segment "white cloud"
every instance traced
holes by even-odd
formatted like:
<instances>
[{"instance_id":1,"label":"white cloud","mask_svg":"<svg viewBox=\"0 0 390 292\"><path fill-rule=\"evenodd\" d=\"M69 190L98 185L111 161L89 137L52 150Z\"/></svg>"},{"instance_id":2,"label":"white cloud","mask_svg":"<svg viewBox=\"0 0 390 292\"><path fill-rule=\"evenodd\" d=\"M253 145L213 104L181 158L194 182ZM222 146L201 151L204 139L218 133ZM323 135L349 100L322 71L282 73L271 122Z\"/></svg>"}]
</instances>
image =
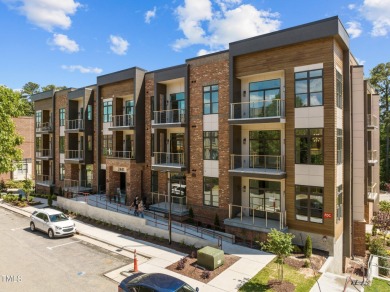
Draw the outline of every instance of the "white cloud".
<instances>
[{"instance_id":1,"label":"white cloud","mask_svg":"<svg viewBox=\"0 0 390 292\"><path fill-rule=\"evenodd\" d=\"M145 23L150 23L151 19L156 17L156 6L154 6L153 10L150 10L145 13Z\"/></svg>"},{"instance_id":2,"label":"white cloud","mask_svg":"<svg viewBox=\"0 0 390 292\"><path fill-rule=\"evenodd\" d=\"M372 36L386 36L390 31L390 0L364 0L364 2L360 9L360 11L365 18L372 23L373 27L371 33Z\"/></svg>"},{"instance_id":3,"label":"white cloud","mask_svg":"<svg viewBox=\"0 0 390 292\"><path fill-rule=\"evenodd\" d=\"M126 40L119 36L111 35L110 36L110 41L111 43L110 48L115 54L120 55L125 55L127 51L129 44Z\"/></svg>"},{"instance_id":4,"label":"white cloud","mask_svg":"<svg viewBox=\"0 0 390 292\"><path fill-rule=\"evenodd\" d=\"M197 56L201 56L214 53L215 52L217 51L212 51L211 49L211 51L204 49L200 49L197 54Z\"/></svg>"},{"instance_id":5,"label":"white cloud","mask_svg":"<svg viewBox=\"0 0 390 292\"><path fill-rule=\"evenodd\" d=\"M103 72L104 71L100 68L94 67L86 67L79 65L72 65L68 66L66 65L62 65L61 68L63 69L71 72L78 71L81 73L85 74L86 73L90 73L99 74Z\"/></svg>"},{"instance_id":6,"label":"white cloud","mask_svg":"<svg viewBox=\"0 0 390 292\"><path fill-rule=\"evenodd\" d=\"M50 31L57 27L62 29L66 29L70 28L72 22L69 16L74 15L81 4L72 0L3 0L10 8L18 10L21 14L25 15L28 20L35 25L44 29Z\"/></svg>"},{"instance_id":7,"label":"white cloud","mask_svg":"<svg viewBox=\"0 0 390 292\"><path fill-rule=\"evenodd\" d=\"M281 22L278 20L279 14L268 11L256 9L253 5L241 4L242 0L217 0L215 5L213 6L210 0L185 0L184 6L179 6L176 10L180 29L184 33L184 38L177 39L172 46L174 50L179 51L183 48L193 45L203 45L209 48L198 51L198 55L207 52L212 52L228 48L228 43L250 37L271 32L279 29Z\"/></svg>"},{"instance_id":8,"label":"white cloud","mask_svg":"<svg viewBox=\"0 0 390 292\"><path fill-rule=\"evenodd\" d=\"M359 22L353 21L351 21L346 23L347 27L346 29L348 33L351 37L352 39L360 36L362 32L361 25Z\"/></svg>"},{"instance_id":9,"label":"white cloud","mask_svg":"<svg viewBox=\"0 0 390 292\"><path fill-rule=\"evenodd\" d=\"M67 35L61 34L55 34L54 33L53 38L50 42L51 45L59 47L60 50L66 52L71 53L78 52L79 50L79 46L76 42L76 41L69 39Z\"/></svg>"},{"instance_id":10,"label":"white cloud","mask_svg":"<svg viewBox=\"0 0 390 292\"><path fill-rule=\"evenodd\" d=\"M359 58L355 57L355 58L359 65L364 65L366 61L364 60L360 60Z\"/></svg>"},{"instance_id":11,"label":"white cloud","mask_svg":"<svg viewBox=\"0 0 390 292\"><path fill-rule=\"evenodd\" d=\"M348 7L348 9L353 10L356 8L356 4L349 4Z\"/></svg>"}]
</instances>

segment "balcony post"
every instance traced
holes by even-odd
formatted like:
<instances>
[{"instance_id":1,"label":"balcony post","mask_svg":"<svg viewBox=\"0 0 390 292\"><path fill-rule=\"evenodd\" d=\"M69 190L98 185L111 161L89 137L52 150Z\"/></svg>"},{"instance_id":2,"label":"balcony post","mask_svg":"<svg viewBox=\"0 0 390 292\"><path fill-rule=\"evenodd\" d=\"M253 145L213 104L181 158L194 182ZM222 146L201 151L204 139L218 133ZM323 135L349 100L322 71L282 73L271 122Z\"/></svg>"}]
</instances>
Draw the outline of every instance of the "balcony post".
<instances>
[{"instance_id":1,"label":"balcony post","mask_svg":"<svg viewBox=\"0 0 390 292\"><path fill-rule=\"evenodd\" d=\"M266 219L265 217L266 221L266 228L268 228L268 213L269 212L265 211Z\"/></svg>"},{"instance_id":2,"label":"balcony post","mask_svg":"<svg viewBox=\"0 0 390 292\"><path fill-rule=\"evenodd\" d=\"M232 204L229 204L229 219L233 218L231 217L232 209L231 211L232 207Z\"/></svg>"}]
</instances>

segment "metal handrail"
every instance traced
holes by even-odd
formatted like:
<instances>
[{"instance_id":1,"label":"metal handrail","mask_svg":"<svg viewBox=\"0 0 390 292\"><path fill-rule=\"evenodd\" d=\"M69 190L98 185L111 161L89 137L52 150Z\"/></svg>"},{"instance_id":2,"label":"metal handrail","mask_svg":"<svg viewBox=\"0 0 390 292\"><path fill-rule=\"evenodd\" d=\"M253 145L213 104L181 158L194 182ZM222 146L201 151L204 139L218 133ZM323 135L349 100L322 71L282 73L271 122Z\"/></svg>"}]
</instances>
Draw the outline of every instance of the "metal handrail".
<instances>
[{"instance_id":1,"label":"metal handrail","mask_svg":"<svg viewBox=\"0 0 390 292\"><path fill-rule=\"evenodd\" d=\"M169 195L160 193L153 192L151 193L152 197L152 201L154 205L156 203L155 198L157 195L157 202L159 203L163 202L166 210L167 209L168 211L168 207L169 201L168 199ZM171 202L174 203L176 202L174 201L179 201L180 208L180 212L182 212L187 207L186 200L186 196L183 196L171 195ZM160 199L162 196L163 200L161 202Z\"/></svg>"},{"instance_id":2,"label":"metal handrail","mask_svg":"<svg viewBox=\"0 0 390 292\"><path fill-rule=\"evenodd\" d=\"M367 117L367 126L372 127L378 127L378 117L376 115L368 114Z\"/></svg>"},{"instance_id":3,"label":"metal handrail","mask_svg":"<svg viewBox=\"0 0 390 292\"><path fill-rule=\"evenodd\" d=\"M37 174L35 177L35 182L36 184L51 185L52 181L52 177L49 175L41 175Z\"/></svg>"},{"instance_id":4,"label":"metal handrail","mask_svg":"<svg viewBox=\"0 0 390 292\"><path fill-rule=\"evenodd\" d=\"M173 110L168 110L154 111L154 117L153 124L158 124L177 123L185 123L185 114L186 110L184 109L171 109Z\"/></svg>"},{"instance_id":5,"label":"metal handrail","mask_svg":"<svg viewBox=\"0 0 390 292\"><path fill-rule=\"evenodd\" d=\"M36 152L36 157L52 157L52 149L37 149Z\"/></svg>"},{"instance_id":6,"label":"metal handrail","mask_svg":"<svg viewBox=\"0 0 390 292\"><path fill-rule=\"evenodd\" d=\"M177 164L181 166L184 166L185 163L184 158L184 153L178 153L158 152L154 152L154 164L160 165L169 164Z\"/></svg>"},{"instance_id":7,"label":"metal handrail","mask_svg":"<svg viewBox=\"0 0 390 292\"><path fill-rule=\"evenodd\" d=\"M284 156L280 155L245 155L231 154L231 170L235 169L244 168L256 169L273 170L284 171Z\"/></svg>"},{"instance_id":8,"label":"metal handrail","mask_svg":"<svg viewBox=\"0 0 390 292\"><path fill-rule=\"evenodd\" d=\"M377 150L369 150L367 153L368 160L370 161L374 161L378 160L377 155Z\"/></svg>"},{"instance_id":9,"label":"metal handrail","mask_svg":"<svg viewBox=\"0 0 390 292\"><path fill-rule=\"evenodd\" d=\"M106 158L117 158L130 159L134 159L134 152L132 151L109 151L106 156L108 157Z\"/></svg>"},{"instance_id":10,"label":"metal handrail","mask_svg":"<svg viewBox=\"0 0 390 292\"><path fill-rule=\"evenodd\" d=\"M83 156L84 152L83 150L66 150L65 153L65 159L69 159L82 160L84 155Z\"/></svg>"},{"instance_id":11,"label":"metal handrail","mask_svg":"<svg viewBox=\"0 0 390 292\"><path fill-rule=\"evenodd\" d=\"M124 115L115 115L111 116L111 122L110 126L113 127L129 127L134 126L134 115L132 114L128 114Z\"/></svg>"},{"instance_id":12,"label":"metal handrail","mask_svg":"<svg viewBox=\"0 0 390 292\"><path fill-rule=\"evenodd\" d=\"M87 181L85 180L80 180L64 179L64 185L63 189L66 191L72 190L74 192L79 192L80 190L80 188L87 188L89 187Z\"/></svg>"},{"instance_id":13,"label":"metal handrail","mask_svg":"<svg viewBox=\"0 0 390 292\"><path fill-rule=\"evenodd\" d=\"M66 123L66 130L83 130L84 128L84 123L83 119L76 119L72 120L67 120Z\"/></svg>"},{"instance_id":14,"label":"metal handrail","mask_svg":"<svg viewBox=\"0 0 390 292\"><path fill-rule=\"evenodd\" d=\"M51 131L52 129L52 122L37 122L36 125L36 132L47 131Z\"/></svg>"},{"instance_id":15,"label":"metal handrail","mask_svg":"<svg viewBox=\"0 0 390 292\"><path fill-rule=\"evenodd\" d=\"M275 211L269 211L259 207L257 208L247 207L239 205L229 204L229 219L231 219L235 218L235 214L233 214L233 207L235 208L239 208L240 210L239 215L240 213L240 221L243 221L243 217L250 217L244 215L244 209L249 209L247 210L252 211L252 225L255 225L255 211L261 211L265 212L265 216L266 226L264 227L268 228L268 214L279 214L279 230L283 229L286 225L285 224L284 212L282 210L281 212Z\"/></svg>"},{"instance_id":16,"label":"metal handrail","mask_svg":"<svg viewBox=\"0 0 390 292\"><path fill-rule=\"evenodd\" d=\"M245 102L231 103L230 108L230 119L255 119L259 118L280 117L285 117L285 99L273 99L271 100L266 100L254 102Z\"/></svg>"}]
</instances>

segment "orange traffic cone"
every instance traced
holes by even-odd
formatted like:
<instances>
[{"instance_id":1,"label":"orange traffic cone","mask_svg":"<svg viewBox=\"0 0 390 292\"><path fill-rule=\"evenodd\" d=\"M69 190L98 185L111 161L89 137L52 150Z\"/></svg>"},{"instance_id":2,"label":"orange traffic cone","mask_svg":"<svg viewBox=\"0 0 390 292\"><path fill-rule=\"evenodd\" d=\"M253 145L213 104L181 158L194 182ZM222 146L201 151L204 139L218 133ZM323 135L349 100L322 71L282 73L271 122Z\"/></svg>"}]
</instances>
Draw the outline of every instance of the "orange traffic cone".
<instances>
[{"instance_id":1,"label":"orange traffic cone","mask_svg":"<svg viewBox=\"0 0 390 292\"><path fill-rule=\"evenodd\" d=\"M136 250L134 252L134 272L138 272L138 263L137 259Z\"/></svg>"}]
</instances>

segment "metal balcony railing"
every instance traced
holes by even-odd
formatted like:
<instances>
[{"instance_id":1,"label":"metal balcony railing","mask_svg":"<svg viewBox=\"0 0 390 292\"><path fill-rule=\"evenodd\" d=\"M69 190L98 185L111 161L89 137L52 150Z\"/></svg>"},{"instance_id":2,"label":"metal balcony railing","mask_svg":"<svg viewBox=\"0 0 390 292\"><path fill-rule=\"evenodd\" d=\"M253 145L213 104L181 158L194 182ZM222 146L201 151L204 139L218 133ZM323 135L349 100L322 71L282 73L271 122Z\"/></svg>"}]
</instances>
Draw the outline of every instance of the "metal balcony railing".
<instances>
[{"instance_id":1,"label":"metal balcony railing","mask_svg":"<svg viewBox=\"0 0 390 292\"><path fill-rule=\"evenodd\" d=\"M84 123L83 119L75 119L73 120L68 120L66 121L66 125L65 129L68 130L84 130Z\"/></svg>"},{"instance_id":2,"label":"metal balcony railing","mask_svg":"<svg viewBox=\"0 0 390 292\"><path fill-rule=\"evenodd\" d=\"M134 152L132 151L108 151L106 154L107 157L109 158L113 158L130 159L134 159Z\"/></svg>"},{"instance_id":3,"label":"metal balcony railing","mask_svg":"<svg viewBox=\"0 0 390 292\"><path fill-rule=\"evenodd\" d=\"M35 183L40 185L49 186L51 185L52 181L52 177L48 175L44 175L38 174L35 177Z\"/></svg>"},{"instance_id":4,"label":"metal balcony railing","mask_svg":"<svg viewBox=\"0 0 390 292\"><path fill-rule=\"evenodd\" d=\"M185 123L185 109L177 109L173 110L170 110L154 111L154 117L153 124L181 124Z\"/></svg>"},{"instance_id":5,"label":"metal balcony railing","mask_svg":"<svg viewBox=\"0 0 390 292\"><path fill-rule=\"evenodd\" d=\"M52 131L52 122L37 122L36 125L36 132L45 132Z\"/></svg>"},{"instance_id":6,"label":"metal balcony railing","mask_svg":"<svg viewBox=\"0 0 390 292\"><path fill-rule=\"evenodd\" d=\"M258 207L255 208L251 207L247 207L239 205L229 204L229 219L237 220L242 223L248 225L253 225L258 227L270 229L273 228L277 228L280 230L286 227L286 222L285 220L286 216L286 212L269 211ZM262 218L255 216L260 210L264 215ZM278 219L270 219L270 217Z\"/></svg>"},{"instance_id":7,"label":"metal balcony railing","mask_svg":"<svg viewBox=\"0 0 390 292\"><path fill-rule=\"evenodd\" d=\"M376 196L377 198L378 193L378 189L377 184L372 182L373 183L370 183L367 187L367 198L370 200L375 200Z\"/></svg>"},{"instance_id":8,"label":"metal balcony railing","mask_svg":"<svg viewBox=\"0 0 390 292\"><path fill-rule=\"evenodd\" d=\"M255 102L248 102L232 103L230 110L230 119L255 119L262 118L285 117L285 101L281 99L274 99L272 100L267 100Z\"/></svg>"},{"instance_id":9,"label":"metal balcony railing","mask_svg":"<svg viewBox=\"0 0 390 292\"><path fill-rule=\"evenodd\" d=\"M65 153L65 159L82 160L83 160L84 156L84 150L66 150Z\"/></svg>"},{"instance_id":10,"label":"metal balcony railing","mask_svg":"<svg viewBox=\"0 0 390 292\"><path fill-rule=\"evenodd\" d=\"M376 150L369 150L367 153L367 155L369 163L376 163L378 159L378 154L377 156L378 151Z\"/></svg>"},{"instance_id":11,"label":"metal balcony railing","mask_svg":"<svg viewBox=\"0 0 390 292\"><path fill-rule=\"evenodd\" d=\"M284 156L276 155L243 155L231 154L231 170L238 169L243 169L265 171L284 171Z\"/></svg>"},{"instance_id":12,"label":"metal balcony railing","mask_svg":"<svg viewBox=\"0 0 390 292\"><path fill-rule=\"evenodd\" d=\"M112 118L110 126L113 127L133 127L134 125L134 115L130 114L125 114L127 115L116 115L112 116Z\"/></svg>"},{"instance_id":13,"label":"metal balcony railing","mask_svg":"<svg viewBox=\"0 0 390 292\"><path fill-rule=\"evenodd\" d=\"M376 115L368 114L367 117L367 127L370 128L377 128L378 126L378 117Z\"/></svg>"},{"instance_id":14,"label":"metal balcony railing","mask_svg":"<svg viewBox=\"0 0 390 292\"><path fill-rule=\"evenodd\" d=\"M152 204L158 204L158 208L164 209L168 211L169 207L169 199L167 194L163 194L154 192L152 192ZM186 200L186 196L181 196L171 195L172 211L177 211L182 212L187 210Z\"/></svg>"},{"instance_id":15,"label":"metal balcony railing","mask_svg":"<svg viewBox=\"0 0 390 292\"><path fill-rule=\"evenodd\" d=\"M77 193L91 190L92 186L93 185L89 182L84 180L79 180L65 179L64 182L64 191L75 193Z\"/></svg>"},{"instance_id":16,"label":"metal balcony railing","mask_svg":"<svg viewBox=\"0 0 390 292\"><path fill-rule=\"evenodd\" d=\"M176 153L158 152L154 152L154 164L157 165L173 165L184 166L185 164L184 157L184 153Z\"/></svg>"},{"instance_id":17,"label":"metal balcony railing","mask_svg":"<svg viewBox=\"0 0 390 292\"><path fill-rule=\"evenodd\" d=\"M37 150L36 151L36 156L37 158L46 157L52 157L52 149L39 149Z\"/></svg>"}]
</instances>

